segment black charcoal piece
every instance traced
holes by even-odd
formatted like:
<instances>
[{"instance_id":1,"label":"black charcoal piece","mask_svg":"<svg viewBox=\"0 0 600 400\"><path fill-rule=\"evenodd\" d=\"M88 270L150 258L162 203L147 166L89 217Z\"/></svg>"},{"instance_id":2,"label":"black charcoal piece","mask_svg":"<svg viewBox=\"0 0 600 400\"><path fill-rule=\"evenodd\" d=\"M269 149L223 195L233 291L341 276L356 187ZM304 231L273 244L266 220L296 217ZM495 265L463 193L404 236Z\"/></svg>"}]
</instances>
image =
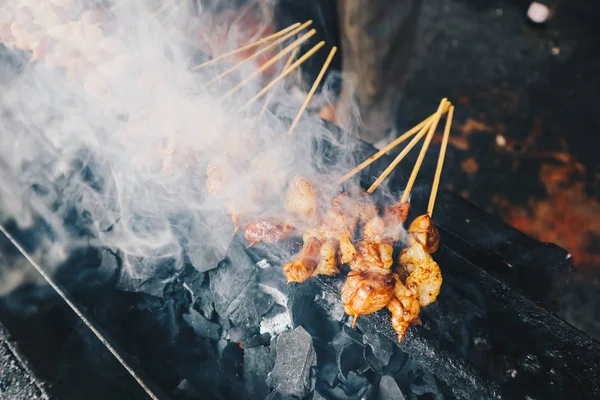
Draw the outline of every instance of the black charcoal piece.
<instances>
[{"instance_id":1,"label":"black charcoal piece","mask_svg":"<svg viewBox=\"0 0 600 400\"><path fill-rule=\"evenodd\" d=\"M315 285L313 279L309 279L301 284L294 284L288 301L288 305L294 326L302 326L313 336L327 341L333 339L339 330L339 323L332 321L320 307L316 307L314 301L316 295L322 294L322 290Z\"/></svg>"},{"instance_id":2,"label":"black charcoal piece","mask_svg":"<svg viewBox=\"0 0 600 400\"><path fill-rule=\"evenodd\" d=\"M183 224L179 227L185 251L192 265L200 272L205 272L216 268L225 257L233 237L234 230L234 226L230 216L224 212L214 212L199 214L187 220L187 225Z\"/></svg>"},{"instance_id":3,"label":"black charcoal piece","mask_svg":"<svg viewBox=\"0 0 600 400\"><path fill-rule=\"evenodd\" d=\"M328 400L327 398L320 394L321 393L317 390L316 389L313 393L311 400Z\"/></svg>"},{"instance_id":4,"label":"black charcoal piece","mask_svg":"<svg viewBox=\"0 0 600 400\"><path fill-rule=\"evenodd\" d=\"M104 248L101 252L101 259L100 264L97 271L97 279L101 281L101 282L105 282L112 278L117 271L119 267L119 262L116 255L112 252Z\"/></svg>"},{"instance_id":5,"label":"black charcoal piece","mask_svg":"<svg viewBox=\"0 0 600 400\"><path fill-rule=\"evenodd\" d=\"M287 302L291 291L291 286L287 284L287 280L281 267L277 266L272 266L261 268L257 262L257 279L259 283L259 287L262 291L271 295L276 303L283 306L287 306Z\"/></svg>"},{"instance_id":6,"label":"black charcoal piece","mask_svg":"<svg viewBox=\"0 0 600 400\"><path fill-rule=\"evenodd\" d=\"M377 400L404 400L405 397L394 378L388 375L383 375L380 381L378 389Z\"/></svg>"},{"instance_id":7,"label":"black charcoal piece","mask_svg":"<svg viewBox=\"0 0 600 400\"><path fill-rule=\"evenodd\" d=\"M336 296L329 292L323 292L316 295L315 298L315 304L323 310L328 316L331 320L340 322L344 320L346 316L344 309L344 305L339 300Z\"/></svg>"},{"instance_id":8,"label":"black charcoal piece","mask_svg":"<svg viewBox=\"0 0 600 400\"><path fill-rule=\"evenodd\" d=\"M183 319L189 324L197 335L203 337L216 340L220 338L220 326L215 323L210 321L194 309L190 309L187 313L183 315Z\"/></svg>"},{"instance_id":9,"label":"black charcoal piece","mask_svg":"<svg viewBox=\"0 0 600 400\"><path fill-rule=\"evenodd\" d=\"M315 366L317 361L315 351L311 337L305 329L301 326L289 332L285 332L280 334L275 345L276 351L276 356L275 365L272 371L268 374L267 384L279 393L285 396L293 396L302 398L314 389L314 380L311 376L311 368Z\"/></svg>"},{"instance_id":10,"label":"black charcoal piece","mask_svg":"<svg viewBox=\"0 0 600 400\"><path fill-rule=\"evenodd\" d=\"M364 375L360 375L353 371L350 371L347 376L343 385L345 393L349 395L358 395L360 398L364 391L370 387L368 380Z\"/></svg>"},{"instance_id":11,"label":"black charcoal piece","mask_svg":"<svg viewBox=\"0 0 600 400\"><path fill-rule=\"evenodd\" d=\"M217 268L209 272L210 288L212 292L215 309L221 317L231 320L234 325L241 325L247 328L258 327L262 316L270 310L274 302L271 296L259 290L258 286L255 267L245 251L245 246L239 242L233 241L227 253L227 258Z\"/></svg>"},{"instance_id":12,"label":"black charcoal piece","mask_svg":"<svg viewBox=\"0 0 600 400\"><path fill-rule=\"evenodd\" d=\"M183 264L179 253L179 249L174 248L166 249L166 255L153 257L140 257L132 255L125 255L123 258L123 263L117 283L117 288L124 291L135 292L141 292L158 297L162 297L166 285L175 280L177 274L181 271ZM161 253L157 249L156 253Z\"/></svg>"},{"instance_id":13,"label":"black charcoal piece","mask_svg":"<svg viewBox=\"0 0 600 400\"><path fill-rule=\"evenodd\" d=\"M337 379L338 375L338 369L337 364L320 362L318 372L318 379L326 383L327 385L332 386L334 385Z\"/></svg>"},{"instance_id":14,"label":"black charcoal piece","mask_svg":"<svg viewBox=\"0 0 600 400\"><path fill-rule=\"evenodd\" d=\"M383 335L375 332L366 332L363 336L363 343L367 345L368 349L365 349L368 351L380 361L382 366L383 367L387 366L393 354L395 345L390 339Z\"/></svg>"},{"instance_id":15,"label":"black charcoal piece","mask_svg":"<svg viewBox=\"0 0 600 400\"><path fill-rule=\"evenodd\" d=\"M247 397L251 399L263 399L267 397L269 393L269 388L266 382L269 373L273 368L274 362L274 358L268 347L262 346L258 346L244 349L243 364L244 381Z\"/></svg>"},{"instance_id":16,"label":"black charcoal piece","mask_svg":"<svg viewBox=\"0 0 600 400\"><path fill-rule=\"evenodd\" d=\"M243 341L242 346L245 349L247 349L260 346L268 346L270 343L271 339L271 335L267 333L263 333L265 334L257 334L250 337Z\"/></svg>"}]
</instances>

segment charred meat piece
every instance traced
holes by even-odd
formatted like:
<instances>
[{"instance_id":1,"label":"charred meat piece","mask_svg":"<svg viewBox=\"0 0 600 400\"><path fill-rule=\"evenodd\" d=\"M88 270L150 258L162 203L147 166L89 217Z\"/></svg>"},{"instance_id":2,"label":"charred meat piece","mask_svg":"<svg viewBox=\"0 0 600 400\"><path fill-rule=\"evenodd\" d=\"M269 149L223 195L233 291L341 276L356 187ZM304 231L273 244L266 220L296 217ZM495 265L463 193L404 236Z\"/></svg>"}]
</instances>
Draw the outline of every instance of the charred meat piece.
<instances>
[{"instance_id":1,"label":"charred meat piece","mask_svg":"<svg viewBox=\"0 0 600 400\"><path fill-rule=\"evenodd\" d=\"M430 216L427 213L416 218L410 225L408 229L408 242L411 247L415 243L419 243L429 254L433 254L439 248L439 232L432 221Z\"/></svg>"},{"instance_id":2,"label":"charred meat piece","mask_svg":"<svg viewBox=\"0 0 600 400\"><path fill-rule=\"evenodd\" d=\"M302 282L312 276L316 269L319 263L320 254L320 250L322 243L318 238L310 237L305 242L303 248L293 261L284 264L283 269L284 273L288 279L288 283L293 282Z\"/></svg>"},{"instance_id":3,"label":"charred meat piece","mask_svg":"<svg viewBox=\"0 0 600 400\"><path fill-rule=\"evenodd\" d=\"M393 297L386 306L390 311L392 315L391 319L392 325L398 336L398 341L402 341L407 330L411 325L419 323L419 318L420 306L419 301L415 293L402 284L399 278L395 275L396 283L393 292Z\"/></svg>"},{"instance_id":4,"label":"charred meat piece","mask_svg":"<svg viewBox=\"0 0 600 400\"><path fill-rule=\"evenodd\" d=\"M415 291L418 297L421 307L424 307L436 301L440 291L442 283L442 275L439 266L421 244L416 243L402 251L399 257L399 265L409 274L405 283L408 288Z\"/></svg>"},{"instance_id":5,"label":"charred meat piece","mask_svg":"<svg viewBox=\"0 0 600 400\"><path fill-rule=\"evenodd\" d=\"M359 315L363 315L373 313L385 307L392 299L396 280L390 270L380 269L373 269L366 271L353 271L348 274L347 279L341 291L341 297L344 304L346 314L354 316L354 323Z\"/></svg>"}]
</instances>

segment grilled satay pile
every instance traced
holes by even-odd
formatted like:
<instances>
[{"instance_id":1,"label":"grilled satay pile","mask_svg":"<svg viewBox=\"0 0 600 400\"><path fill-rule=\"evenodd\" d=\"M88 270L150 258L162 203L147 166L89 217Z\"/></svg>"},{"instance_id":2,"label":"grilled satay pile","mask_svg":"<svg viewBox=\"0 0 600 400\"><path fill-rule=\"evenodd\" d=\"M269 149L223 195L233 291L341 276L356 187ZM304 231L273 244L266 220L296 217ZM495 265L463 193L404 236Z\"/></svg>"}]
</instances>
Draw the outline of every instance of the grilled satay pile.
<instances>
[{"instance_id":1,"label":"grilled satay pile","mask_svg":"<svg viewBox=\"0 0 600 400\"><path fill-rule=\"evenodd\" d=\"M403 225L410 209L410 203L398 203L387 206L380 210L366 193L358 191L341 193L325 207L319 207L316 192L309 179L296 176L290 184L285 201L285 215L253 222L247 225L244 232L246 239L253 243L260 241L271 243L302 234L303 247L293 260L284 264L283 270L289 282L302 282L314 275L337 275L345 264L351 270L342 289L342 299L347 314L353 316L355 323L358 316L373 313L385 307L392 311L392 324L401 341L409 326L418 322L420 307L434 302L440 290L442 279L439 267L421 245L423 238L430 244L427 249L432 250L432 244L438 237L436 228L430 222L426 233L423 221L432 221L421 217L411 225L408 232L409 248L401 252L398 265L394 266L393 244L405 238ZM299 230L296 224L302 224L303 228Z\"/></svg>"},{"instance_id":2,"label":"grilled satay pile","mask_svg":"<svg viewBox=\"0 0 600 400\"><path fill-rule=\"evenodd\" d=\"M391 312L391 323L401 342L410 326L419 322L420 309L434 302L441 291L442 277L440 268L431 255L439 248L439 233L431 218L453 114L453 107L444 98L433 118L424 124L416 139L428 132L426 139L401 200L380 209L369 195L359 189L341 193L327 204L320 203L317 191L310 180L296 175L290 182L284 204L284 213L274 217L260 219L246 224L244 234L251 246L258 242L273 243L294 236L303 236L303 249L290 261L282 266L288 282L302 282L314 275L337 275L346 264L350 271L342 288L341 297L346 313L354 318L353 327L359 316L376 312L385 307ZM416 217L405 232L403 225L407 218L410 208L408 197L426 151L440 119L447 110L449 113L427 214ZM401 241L407 243L409 247L403 249L394 264L394 244ZM371 160L378 158L372 155Z\"/></svg>"}]
</instances>

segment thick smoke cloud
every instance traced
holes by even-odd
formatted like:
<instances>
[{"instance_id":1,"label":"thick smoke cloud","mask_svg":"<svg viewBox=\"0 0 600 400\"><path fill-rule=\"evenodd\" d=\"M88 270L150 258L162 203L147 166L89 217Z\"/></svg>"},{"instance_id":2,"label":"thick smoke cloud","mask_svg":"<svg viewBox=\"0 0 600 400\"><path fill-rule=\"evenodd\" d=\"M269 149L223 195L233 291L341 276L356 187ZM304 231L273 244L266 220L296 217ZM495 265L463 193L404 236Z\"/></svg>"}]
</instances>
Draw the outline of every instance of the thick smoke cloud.
<instances>
[{"instance_id":1,"label":"thick smoke cloud","mask_svg":"<svg viewBox=\"0 0 600 400\"><path fill-rule=\"evenodd\" d=\"M334 180L354 166L355 138L333 135L314 114L305 115L291 137L285 134L303 99L279 85L266 113L258 115L263 99L246 114L238 110L261 89L261 79L249 83L232 98L222 101L220 96L257 68L256 60L245 63L241 69L214 84L205 84L234 63L229 61L191 72L190 67L207 57L202 51L220 54L238 47L240 38L248 39L239 20L221 21L226 13L216 14L210 4L174 3L157 16L152 13L161 6L127 0L113 11L90 8L87 2L65 1L5 1L0 10L0 37L13 57L24 48L26 61L18 75L2 68L0 139L0 204L4 222L11 217L23 228L33 225L33 215L41 217L52 230L55 240L70 249L91 244L123 251L130 279L141 280L156 277L168 280L181 268L186 255L216 263L231 241L234 226L226 212L233 210L238 214L256 216L278 213L288 181L295 175L308 176L318 185L325 199L340 191ZM210 165L218 165L226 187L218 197L207 192L206 171ZM342 156L332 165L324 166L321 159L326 145ZM260 14L264 19L270 15L268 6ZM328 97L326 92L315 104L322 104Z\"/></svg>"}]
</instances>

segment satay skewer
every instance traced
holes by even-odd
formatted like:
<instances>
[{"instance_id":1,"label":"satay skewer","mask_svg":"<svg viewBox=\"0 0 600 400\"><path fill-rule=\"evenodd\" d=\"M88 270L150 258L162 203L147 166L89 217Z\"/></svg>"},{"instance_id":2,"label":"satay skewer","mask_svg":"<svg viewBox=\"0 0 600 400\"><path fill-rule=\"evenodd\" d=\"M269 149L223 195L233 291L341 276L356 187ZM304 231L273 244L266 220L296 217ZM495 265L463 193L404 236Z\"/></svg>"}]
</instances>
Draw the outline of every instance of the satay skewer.
<instances>
[{"instance_id":1,"label":"satay skewer","mask_svg":"<svg viewBox=\"0 0 600 400\"><path fill-rule=\"evenodd\" d=\"M270 50L281 43L300 32L310 25L312 22L310 19L309 21L301 25L295 29L276 40L265 47L259 50L250 56L242 60L222 73L207 82L206 85L209 85L215 82L228 75L239 68L244 64L249 61L258 57L262 54ZM313 30L308 33L312 32L311 36L317 31Z\"/></svg>"},{"instance_id":2,"label":"satay skewer","mask_svg":"<svg viewBox=\"0 0 600 400\"><path fill-rule=\"evenodd\" d=\"M450 130L452 123L454 108L454 106L450 106L448 113L443 137L439 156L432 188L427 211L427 213L431 218L433 211L435 202L439 186L446 151L449 138Z\"/></svg>"},{"instance_id":3,"label":"satay skewer","mask_svg":"<svg viewBox=\"0 0 600 400\"><path fill-rule=\"evenodd\" d=\"M227 57L235 55L243 52L270 41L284 35L290 31L301 25L298 21L297 23L290 25L290 26L275 33L250 44L229 52L221 55L214 58L191 68L192 71L196 71L200 69L213 64ZM312 23L312 20L309 20L308 22ZM131 0L123 0L126 2Z\"/></svg>"},{"instance_id":4,"label":"satay skewer","mask_svg":"<svg viewBox=\"0 0 600 400\"><path fill-rule=\"evenodd\" d=\"M276 78L272 81L241 107L240 111L247 109L250 105L263 96L274 86L280 81L289 75L301 65L322 47L325 45L325 41L321 41L302 56L287 69Z\"/></svg>"},{"instance_id":5,"label":"satay skewer","mask_svg":"<svg viewBox=\"0 0 600 400\"><path fill-rule=\"evenodd\" d=\"M266 99L260 112L259 111L259 116L263 115L267 109L270 102L275 93L275 88L273 88L273 90L269 92L269 93ZM296 57L298 53L300 47L296 47L288 59L286 63L283 68L281 73L284 73L287 68L289 68L290 65Z\"/></svg>"},{"instance_id":6,"label":"satay skewer","mask_svg":"<svg viewBox=\"0 0 600 400\"><path fill-rule=\"evenodd\" d=\"M436 118L433 120L428 133L426 137L420 153L411 173L404 192L401 198L400 203L407 202L411 191L421 166L424 158L434 134L443 111L444 105L447 100L448 99L444 98L441 103L436 114Z\"/></svg>"},{"instance_id":7,"label":"satay skewer","mask_svg":"<svg viewBox=\"0 0 600 400\"><path fill-rule=\"evenodd\" d=\"M423 137L427 133L425 141L429 148L429 143L427 140L435 130L440 119L445 109L446 101L445 97L440 103L440 105L433 118L421 128L421 130L408 144L384 171L379 176L367 191L367 193L373 193L379 186L402 160ZM415 165L415 168L418 164L417 172L423 162L421 155L425 156L422 149ZM403 194L403 198L399 203L405 203L408 198L405 199Z\"/></svg>"},{"instance_id":8,"label":"satay skewer","mask_svg":"<svg viewBox=\"0 0 600 400\"><path fill-rule=\"evenodd\" d=\"M291 135L293 131L298 123L303 113L307 107L311 100L326 72L338 48L334 46L331 50L318 75L313 84L302 105L294 120L291 125L288 131L288 135Z\"/></svg>"},{"instance_id":9,"label":"satay skewer","mask_svg":"<svg viewBox=\"0 0 600 400\"><path fill-rule=\"evenodd\" d=\"M253 72L232 88L219 99L221 100L226 99L236 92L248 82L253 79L258 75L278 61L291 51L295 51L292 56L296 53L299 46L306 41L316 33L316 30L313 29L289 45L268 61L255 71Z\"/></svg>"},{"instance_id":10,"label":"satay skewer","mask_svg":"<svg viewBox=\"0 0 600 400\"><path fill-rule=\"evenodd\" d=\"M338 182L341 183L349 179L367 167L375 161L380 158L388 152L415 134L421 131L421 129L430 124L436 114L434 113L402 135L368 158L360 164L354 168L341 178L340 178Z\"/></svg>"}]
</instances>

